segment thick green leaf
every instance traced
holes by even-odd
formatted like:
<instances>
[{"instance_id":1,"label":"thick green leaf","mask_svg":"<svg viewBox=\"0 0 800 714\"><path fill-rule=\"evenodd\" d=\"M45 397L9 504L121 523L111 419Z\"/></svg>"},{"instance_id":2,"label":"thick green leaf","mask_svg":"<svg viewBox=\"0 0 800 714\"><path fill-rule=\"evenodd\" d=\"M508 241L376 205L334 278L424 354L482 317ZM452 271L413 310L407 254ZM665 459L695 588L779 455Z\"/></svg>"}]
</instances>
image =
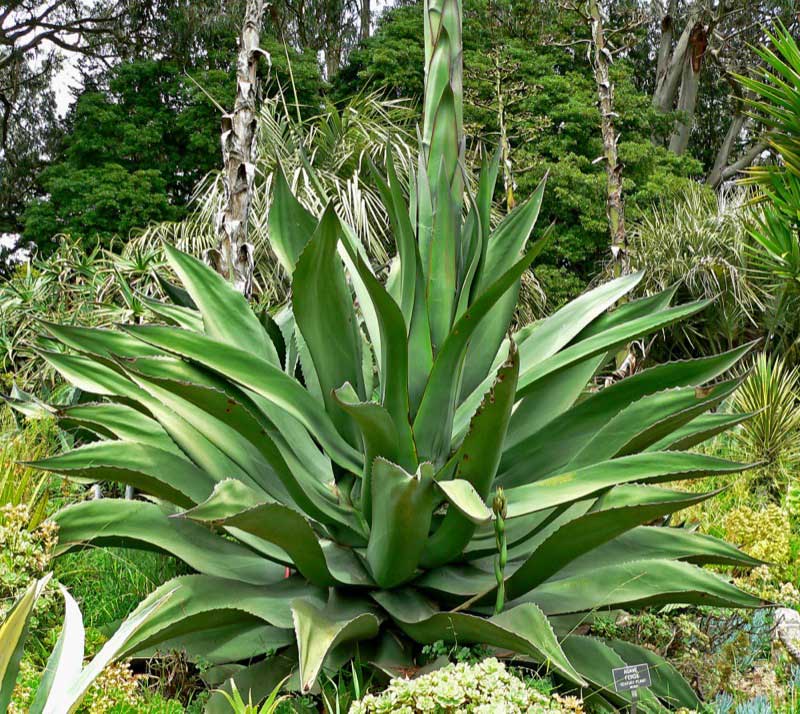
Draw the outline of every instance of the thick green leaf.
<instances>
[{"instance_id":1,"label":"thick green leaf","mask_svg":"<svg viewBox=\"0 0 800 714\"><path fill-rule=\"evenodd\" d=\"M256 488L260 488L256 479L259 472L267 466L257 449L228 425L173 393L150 381L131 373L131 378L142 391L140 401L160 423L187 456L216 482L229 478L236 478Z\"/></svg>"},{"instance_id":2,"label":"thick green leaf","mask_svg":"<svg viewBox=\"0 0 800 714\"><path fill-rule=\"evenodd\" d=\"M402 457L400 443L394 422L386 409L376 402L360 402L352 387L348 384L335 392L342 407L357 423L361 432L364 452L364 469L362 473L361 494L361 504L362 514L369 524L372 517L372 469L375 459L379 456L397 463L407 469L415 468L415 458Z\"/></svg>"},{"instance_id":3,"label":"thick green leaf","mask_svg":"<svg viewBox=\"0 0 800 714\"><path fill-rule=\"evenodd\" d=\"M293 280L292 301L295 320L310 353L328 413L343 435L355 444L351 423L336 404L333 391L347 382L351 383L361 398L365 399L364 382L361 367L361 339L350 290L347 284L343 267L336 248L341 234L338 217L330 204L314 233L297 261Z\"/></svg>"},{"instance_id":4,"label":"thick green leaf","mask_svg":"<svg viewBox=\"0 0 800 714\"><path fill-rule=\"evenodd\" d=\"M399 262L399 276L400 290L398 302L407 328L410 324L414 306L414 296L417 280L417 250L413 227L410 220L408 205L403 195L403 190L393 164L391 147L387 147L386 156L387 181L383 178L374 166L370 164L372 175L381 194L391 225L396 245Z\"/></svg>"},{"instance_id":5,"label":"thick green leaf","mask_svg":"<svg viewBox=\"0 0 800 714\"><path fill-rule=\"evenodd\" d=\"M409 354L407 345L405 324L402 312L386 290L374 276L365 262L355 251L348 249L351 261L366 290L366 298L371 305L378 324L381 346L379 366L381 402L392 417L398 438L399 455L398 462L410 469L416 467L416 458L414 442L409 420ZM361 310L364 310L366 300L362 300ZM382 455L391 458L387 453Z\"/></svg>"},{"instance_id":6,"label":"thick green leaf","mask_svg":"<svg viewBox=\"0 0 800 714\"><path fill-rule=\"evenodd\" d=\"M198 311L194 309L155 300L144 295L136 296L156 315L175 325L198 332L203 332L205 329L202 317Z\"/></svg>"},{"instance_id":7,"label":"thick green leaf","mask_svg":"<svg viewBox=\"0 0 800 714\"><path fill-rule=\"evenodd\" d=\"M535 365L525 370L521 366L518 396L523 396L535 386L536 381L557 370L566 368L590 357L614 350L636 338L646 335L685 319L703 310L710 304L710 300L703 300L667 309L659 313L637 318L568 347L544 360L537 359ZM534 337L539 330L534 330L525 342L520 345L521 365L524 364L523 357L538 343Z\"/></svg>"},{"instance_id":8,"label":"thick green leaf","mask_svg":"<svg viewBox=\"0 0 800 714\"><path fill-rule=\"evenodd\" d=\"M245 444L228 433L229 450L240 463L248 453L250 464L247 481L279 501L291 506L298 505L309 515L329 524L348 523L355 526L352 515L338 505L330 485L334 481L330 463L301 425L288 415L256 395L249 394L236 386L183 361L160 358L155 360L140 359L125 364L130 373L146 375L150 380L171 391L226 425L243 437ZM186 411L197 419L203 417L192 408ZM255 448L261 456L252 453Z\"/></svg>"},{"instance_id":9,"label":"thick green leaf","mask_svg":"<svg viewBox=\"0 0 800 714\"><path fill-rule=\"evenodd\" d=\"M135 402L141 395L141 391L126 377L118 370L86 356L52 352L39 351L39 355L71 384L86 393L104 396L120 396Z\"/></svg>"},{"instance_id":10,"label":"thick green leaf","mask_svg":"<svg viewBox=\"0 0 800 714\"><path fill-rule=\"evenodd\" d=\"M589 572L548 581L509 605L513 606L523 602L535 602L548 616L612 608L625 608L672 603L678 603L728 607L761 607L765 604L761 599L745 592L709 572L691 564L659 559L626 562L594 568Z\"/></svg>"},{"instance_id":11,"label":"thick green leaf","mask_svg":"<svg viewBox=\"0 0 800 714\"><path fill-rule=\"evenodd\" d=\"M510 356L499 372L495 383L472 419L468 433L455 456L455 478L467 482L474 488L481 503L487 499L499 465L505 433L514 404L519 363L517 350L513 346ZM475 531L474 523L458 510L450 508L442 523L427 541L422 562L425 567L434 567L450 561L459 556Z\"/></svg>"},{"instance_id":12,"label":"thick green leaf","mask_svg":"<svg viewBox=\"0 0 800 714\"><path fill-rule=\"evenodd\" d=\"M634 273L607 282L576 298L547 318L534 325L528 330L524 340L518 340L520 350L521 373L525 374L542 362L556 354L589 324L630 291L640 282L643 273Z\"/></svg>"},{"instance_id":13,"label":"thick green leaf","mask_svg":"<svg viewBox=\"0 0 800 714\"><path fill-rule=\"evenodd\" d=\"M411 590L374 591L371 596L382 606L405 633L419 643L429 644L439 640L464 644L482 644L509 650L532 657L537 661L551 665L563 676L576 683L583 683L582 678L574 669L564 654L547 619L538 607L529 604L507 610L491 618L485 618L461 612L437 612L417 591Z\"/></svg>"},{"instance_id":14,"label":"thick green leaf","mask_svg":"<svg viewBox=\"0 0 800 714\"><path fill-rule=\"evenodd\" d=\"M715 493L687 493L673 492L673 499L666 501L659 489L642 489L629 491L628 503L617 503L613 507L605 506L600 510L593 510L562 525L537 546L533 553L513 574L505 583L509 599L519 597L562 570L569 562L641 524L699 503L717 494ZM655 499L648 500L649 490L654 490Z\"/></svg>"},{"instance_id":15,"label":"thick green leaf","mask_svg":"<svg viewBox=\"0 0 800 714\"><path fill-rule=\"evenodd\" d=\"M641 526L619 536L612 541L600 546L564 567L561 572L563 576L590 572L593 568L633 560L663 559L680 560L700 565L707 564L729 565L741 568L750 568L765 564L735 547L711 536L695 533L687 529Z\"/></svg>"},{"instance_id":16,"label":"thick green leaf","mask_svg":"<svg viewBox=\"0 0 800 714\"><path fill-rule=\"evenodd\" d=\"M98 545L108 544L135 547L155 548L176 556L198 572L261 586L274 584L284 577L284 567L268 560L244 546L215 534L204 526L182 518L171 518L156 505L144 502L113 499L102 499L73 505L58 512L53 519L59 526L59 553L91 543Z\"/></svg>"},{"instance_id":17,"label":"thick green leaf","mask_svg":"<svg viewBox=\"0 0 800 714\"><path fill-rule=\"evenodd\" d=\"M542 248L542 244L536 244L527 255L497 279L474 303L454 327L438 354L427 384L419 410L414 420L414 429L419 457L430 459L436 464L443 463L450 450L454 415L464 357L469 340L480 321L515 282L531 263Z\"/></svg>"},{"instance_id":18,"label":"thick green leaf","mask_svg":"<svg viewBox=\"0 0 800 714\"><path fill-rule=\"evenodd\" d=\"M488 508L481 497L469 481L457 478L452 480L440 481L436 484L452 507L463 517L475 524L486 524L492 519L492 510Z\"/></svg>"},{"instance_id":19,"label":"thick green leaf","mask_svg":"<svg viewBox=\"0 0 800 714\"><path fill-rule=\"evenodd\" d=\"M751 418L754 414L735 414L709 413L702 415L668 434L658 441L648 446L646 450L650 451L669 450L687 450Z\"/></svg>"},{"instance_id":20,"label":"thick green leaf","mask_svg":"<svg viewBox=\"0 0 800 714\"><path fill-rule=\"evenodd\" d=\"M191 575L174 578L158 588L141 603L134 614L148 607L169 591L173 594L154 616L150 618L127 645L122 653L123 657L154 647L175 637L203 631L209 627L219 627L241 621L243 616L250 616L278 628L291 630L293 626L291 602L299 598L308 599L320 605L325 604L324 591L309 585L299 578L283 579L267 588L234 580L204 575Z\"/></svg>"},{"instance_id":21,"label":"thick green leaf","mask_svg":"<svg viewBox=\"0 0 800 714\"><path fill-rule=\"evenodd\" d=\"M185 652L190 658L214 665L251 660L293 644L295 639L294 634L291 629L283 629L264 624L262 620L244 613L238 613L237 621L217 627L211 624L205 629L178 636L159 642L157 646L147 649L138 649L137 656L144 658L153 657L171 652Z\"/></svg>"},{"instance_id":22,"label":"thick green leaf","mask_svg":"<svg viewBox=\"0 0 800 714\"><path fill-rule=\"evenodd\" d=\"M273 193L268 218L268 233L270 244L286 273L291 276L299 257L318 224L316 220L295 197L287 181L280 163L277 162L273 175Z\"/></svg>"},{"instance_id":23,"label":"thick green leaf","mask_svg":"<svg viewBox=\"0 0 800 714\"><path fill-rule=\"evenodd\" d=\"M58 415L60 424L67 428L78 426L93 432L103 438L116 439L143 444L181 455L181 451L158 422L130 406L108 402L79 404L59 410Z\"/></svg>"},{"instance_id":24,"label":"thick green leaf","mask_svg":"<svg viewBox=\"0 0 800 714\"><path fill-rule=\"evenodd\" d=\"M426 292L432 342L434 354L438 353L449 335L454 314L457 289L457 272L456 243L460 234L460 215L450 193L449 177L444 165L433 164L438 167L437 196L434 212L433 228L429 264L426 272L427 278Z\"/></svg>"},{"instance_id":25,"label":"thick green leaf","mask_svg":"<svg viewBox=\"0 0 800 714\"><path fill-rule=\"evenodd\" d=\"M605 354L589 358L570 367L550 374L535 383L524 398L517 403L510 421L503 451L508 451L521 441L542 429L573 406L584 393L593 376L598 372L605 360Z\"/></svg>"},{"instance_id":26,"label":"thick green leaf","mask_svg":"<svg viewBox=\"0 0 800 714\"><path fill-rule=\"evenodd\" d=\"M60 325L44 322L43 325L49 333L64 345L80 352L106 358L113 357L121 357L128 358L146 356L157 356L164 353L156 347L143 343L122 332L103 328L90 328L71 325Z\"/></svg>"},{"instance_id":27,"label":"thick green leaf","mask_svg":"<svg viewBox=\"0 0 800 714\"><path fill-rule=\"evenodd\" d=\"M616 305L609 311L602 314L581 331L572 341L577 342L600 333L615 326L623 324L629 320L662 311L670 306L680 284L676 284L654 295L629 301Z\"/></svg>"},{"instance_id":28,"label":"thick green leaf","mask_svg":"<svg viewBox=\"0 0 800 714\"><path fill-rule=\"evenodd\" d=\"M347 608L336 602L329 603L326 608L319 608L307 600L298 599L292 602L292 610L299 653L301 687L304 692L309 691L315 683L324 662L331 650L341 643L373 638L378 634L380 621L371 607L354 608L349 602Z\"/></svg>"},{"instance_id":29,"label":"thick green leaf","mask_svg":"<svg viewBox=\"0 0 800 714\"><path fill-rule=\"evenodd\" d=\"M237 481L231 480L219 483L208 500L184 514L193 520L208 521L235 528L277 545L290 557L293 564L302 575L313 584L323 587L333 585L340 580L345 583L366 585L370 582L363 568L351 550L340 548L329 542L328 552L337 551L338 557L329 564L321 541L305 517L296 511L278 503L259 502L258 495Z\"/></svg>"},{"instance_id":30,"label":"thick green leaf","mask_svg":"<svg viewBox=\"0 0 800 714\"><path fill-rule=\"evenodd\" d=\"M361 470L361 456L339 435L329 417L317 402L299 383L271 364L246 351L220 343L207 337L172 328L153 326L134 327L129 325L126 330L141 340L193 360L257 393L298 420L315 435L332 459L344 467L356 472Z\"/></svg>"},{"instance_id":31,"label":"thick green leaf","mask_svg":"<svg viewBox=\"0 0 800 714\"><path fill-rule=\"evenodd\" d=\"M736 473L748 467L726 460L700 454L677 452L649 452L613 459L572 471L545 478L526 485L510 488L506 492L508 503L508 518L515 518L526 514L579 500L615 485L635 482L644 483L655 483L700 477L706 475Z\"/></svg>"},{"instance_id":32,"label":"thick green leaf","mask_svg":"<svg viewBox=\"0 0 800 714\"><path fill-rule=\"evenodd\" d=\"M145 444L126 441L106 441L94 443L31 463L36 468L62 474L72 479L88 483L110 481L133 486L140 491L182 506L188 506L203 500L211 493L215 482L206 471L198 468L190 461L169 451Z\"/></svg>"},{"instance_id":33,"label":"thick green leaf","mask_svg":"<svg viewBox=\"0 0 800 714\"><path fill-rule=\"evenodd\" d=\"M183 288L168 281L160 272L156 272L156 279L166 295L175 305L191 309L196 311L197 308L188 292Z\"/></svg>"},{"instance_id":34,"label":"thick green leaf","mask_svg":"<svg viewBox=\"0 0 800 714\"><path fill-rule=\"evenodd\" d=\"M474 287L474 294L478 296L487 289L496 276L508 270L519 258L531 234L539 213L546 183L544 178L535 191L525 202L510 213L488 237L483 267ZM497 351L509 328L517 304L519 283L508 291L481 321L469 346L466 359L461 393L464 397L474 390L487 375Z\"/></svg>"},{"instance_id":35,"label":"thick green leaf","mask_svg":"<svg viewBox=\"0 0 800 714\"><path fill-rule=\"evenodd\" d=\"M580 402L533 433L525 434L516 431L514 441L503 455L499 471L505 484L524 483L533 475L538 478L554 473L566 466L569 462L601 428L628 406L646 395L677 387L697 387L715 379L735 365L748 350L748 345L720 355L687 361L668 363L651 368L615 383ZM513 433L515 423L513 417L509 432Z\"/></svg>"},{"instance_id":36,"label":"thick green leaf","mask_svg":"<svg viewBox=\"0 0 800 714\"><path fill-rule=\"evenodd\" d=\"M646 396L622 410L597 431L589 441L567 464L568 468L576 468L607 459L643 451L650 445L701 414L715 408L733 393L741 382L741 378L714 385L706 389L688 388L672 389Z\"/></svg>"},{"instance_id":37,"label":"thick green leaf","mask_svg":"<svg viewBox=\"0 0 800 714\"><path fill-rule=\"evenodd\" d=\"M179 277L201 313L206 334L210 337L224 343L240 345L274 365L279 365L277 352L272 342L245 298L231 283L210 267L192 256L178 250L169 244L165 244L164 249L168 262Z\"/></svg>"},{"instance_id":38,"label":"thick green leaf","mask_svg":"<svg viewBox=\"0 0 800 714\"><path fill-rule=\"evenodd\" d=\"M412 577L419 564L430 526L433 509L437 501L437 493L434 486L432 465L428 463L421 464L415 475L390 462L378 457L374 462L372 470L372 525L367 550L367 560L374 580L381 588L390 588L400 584Z\"/></svg>"}]
</instances>

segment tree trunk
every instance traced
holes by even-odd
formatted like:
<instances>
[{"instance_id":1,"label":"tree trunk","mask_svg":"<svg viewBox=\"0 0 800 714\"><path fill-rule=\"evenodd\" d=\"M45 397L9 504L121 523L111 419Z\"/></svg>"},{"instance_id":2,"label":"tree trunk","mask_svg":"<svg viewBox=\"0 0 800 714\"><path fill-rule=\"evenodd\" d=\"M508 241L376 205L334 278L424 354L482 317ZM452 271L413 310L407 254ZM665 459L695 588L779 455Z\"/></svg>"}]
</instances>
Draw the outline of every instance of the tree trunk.
<instances>
[{"instance_id":1,"label":"tree trunk","mask_svg":"<svg viewBox=\"0 0 800 714\"><path fill-rule=\"evenodd\" d=\"M677 1L670 0L669 6L661 21L662 34L658 54L656 73L656 81L652 101L653 106L665 113L673 110L684 76L684 68L692 50L692 32L697 25L701 14L700 2L696 2L691 6L685 26L673 48L672 44L675 31L675 15L677 11ZM653 136L654 143L658 143L660 138Z\"/></svg>"},{"instance_id":2,"label":"tree trunk","mask_svg":"<svg viewBox=\"0 0 800 714\"><path fill-rule=\"evenodd\" d=\"M329 82L333 78L338 71L340 64L340 49L338 44L339 40L337 38L331 37L325 50L326 74L326 78Z\"/></svg>"},{"instance_id":3,"label":"tree trunk","mask_svg":"<svg viewBox=\"0 0 800 714\"><path fill-rule=\"evenodd\" d=\"M689 37L689 46L684 58L679 100L677 110L683 114L671 137L669 147L671 151L677 155L683 154L688 146L696 109L702 64L708 44L708 28L697 21L692 27Z\"/></svg>"},{"instance_id":4,"label":"tree trunk","mask_svg":"<svg viewBox=\"0 0 800 714\"><path fill-rule=\"evenodd\" d=\"M727 168L733 148L744 126L745 116L740 113L733 117L721 146L717 153L713 167L706 179L706 183L713 188L717 188L721 184L724 170Z\"/></svg>"},{"instance_id":5,"label":"tree trunk","mask_svg":"<svg viewBox=\"0 0 800 714\"><path fill-rule=\"evenodd\" d=\"M370 34L371 14L371 9L370 0L361 0L360 13L360 38L362 42L369 38Z\"/></svg>"},{"instance_id":6,"label":"tree trunk","mask_svg":"<svg viewBox=\"0 0 800 714\"><path fill-rule=\"evenodd\" d=\"M622 165L619 160L617 147L618 137L614 124L613 93L613 85L610 79L609 65L611 60L611 54L606 46L602 15L598 0L589 0L587 6L592 35L593 67L598 94L601 119L601 129L606 169L606 209L611 240L611 250L615 276L628 272L627 240L624 216L624 202L622 186Z\"/></svg>"},{"instance_id":7,"label":"tree trunk","mask_svg":"<svg viewBox=\"0 0 800 714\"><path fill-rule=\"evenodd\" d=\"M248 0L243 27L237 64L237 92L233 111L222 118L222 136L224 205L216 217L217 246L207 252L206 259L218 272L232 282L238 291L249 297L252 290L254 267L253 246L247 241L249 214L255 171L256 116L258 93L257 69L259 56L262 52L259 45L264 6L264 0Z\"/></svg>"},{"instance_id":8,"label":"tree trunk","mask_svg":"<svg viewBox=\"0 0 800 714\"><path fill-rule=\"evenodd\" d=\"M670 0L668 8L663 16L661 20L661 35L657 59L656 86L662 82L668 68L672 49L672 44L674 29L675 15L677 11L677 0Z\"/></svg>"}]
</instances>

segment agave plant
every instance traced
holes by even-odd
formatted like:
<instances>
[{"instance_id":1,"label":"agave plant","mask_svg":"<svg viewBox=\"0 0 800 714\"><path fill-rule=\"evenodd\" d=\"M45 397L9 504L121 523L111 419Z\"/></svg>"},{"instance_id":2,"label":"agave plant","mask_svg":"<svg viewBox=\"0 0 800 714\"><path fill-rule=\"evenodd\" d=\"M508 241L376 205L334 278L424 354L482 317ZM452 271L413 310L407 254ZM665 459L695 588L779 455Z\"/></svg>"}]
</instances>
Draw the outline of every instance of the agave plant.
<instances>
[{"instance_id":1,"label":"agave plant","mask_svg":"<svg viewBox=\"0 0 800 714\"><path fill-rule=\"evenodd\" d=\"M740 471L742 465L686 450L742 418L709 412L736 389L738 379L721 379L749 349L653 367L593 394L586 387L623 344L698 313L708 302L671 306L674 290L621 303L643 277L634 273L601 285L549 317L509 334L520 279L543 246L540 239L527 248L545 185L491 231L489 215L499 162L486 160L475 195L466 192L462 172L460 5L457 0L441 0L426 7L427 81L421 151L407 199L389 156L385 175L373 172L397 241L397 255L385 282L376 276L355 233L329 206L318 220L297 200L280 170L275 178L268 238L291 282L291 303L259 314L226 281L201 262L169 246L165 255L182 284L171 303L147 302L160 324L130 325L114 330L48 325L49 336L64 348L41 353L66 379L97 399L60 410L63 422L95 432L100 440L39 462L38 466L82 481L112 480L134 485L149 501L103 500L73 505L58 513L61 552L89 543L138 546L170 552L196 570L157 589L141 608L173 590L172 596L127 645L127 656L179 648L212 664L208 681L264 697L289 672L304 692L313 687L323 667L334 671L354 656L390 672L413 666L416 645L440 641L483 644L545 667L568 685L592 688L598 701L618 705L631 701L611 688L611 668L645 660L654 665L654 687L640 696L647 711L661 711L661 702L695 708L697 698L671 665L635 645L577 635L574 627L598 610L676 603L758 606L760 601L699 566L705 563L753 565L757 562L718 539L648 523L712 496L663 487L666 482Z\"/></svg>"}]
</instances>

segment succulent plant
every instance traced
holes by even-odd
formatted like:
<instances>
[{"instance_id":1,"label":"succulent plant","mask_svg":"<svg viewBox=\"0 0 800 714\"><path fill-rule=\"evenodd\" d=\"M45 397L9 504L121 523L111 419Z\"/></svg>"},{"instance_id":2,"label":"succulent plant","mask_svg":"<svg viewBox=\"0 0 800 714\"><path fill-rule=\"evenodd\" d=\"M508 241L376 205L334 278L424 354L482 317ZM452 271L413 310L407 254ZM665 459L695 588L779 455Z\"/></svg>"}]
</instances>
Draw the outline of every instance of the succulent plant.
<instances>
[{"instance_id":1,"label":"succulent plant","mask_svg":"<svg viewBox=\"0 0 800 714\"><path fill-rule=\"evenodd\" d=\"M743 418L710 412L737 388L738 379L721 380L749 347L708 358L658 365L597 391L586 388L623 345L701 311L706 302L671 307L674 291L624 303L642 275L625 275L590 291L542 321L511 330L520 278L542 248L543 240L530 242L545 184L494 228L489 218L499 159L485 160L475 196L468 193L462 173L460 6L458 0L439 0L426 5L426 90L419 162L409 187L399 183L390 160L374 177L390 216L398 253L385 280L369 265L353 231L329 208L317 219L293 195L280 171L275 175L269 239L291 281L291 303L258 314L226 281L196 259L168 247L167 258L184 287L172 290L173 304L147 302L159 324L121 326L117 331L50 324L44 358L69 381L96 399L61 410L62 421L95 433L99 440L37 463L40 467L88 482L107 479L135 486L148 501L101 500L70 506L58 514L61 552L87 543L136 545L170 552L197 571L158 588L141 606L175 592L126 646L126 655L180 647L212 664L207 679L264 697L290 671L303 691L313 687L323 667L335 670L354 655L391 673L413 665L416 645L437 642L480 643L549 668L561 681L594 690L596 699L623 705L630 697L611 688L611 668L645 660L654 666L653 687L639 697L644 710L661 711L661 702L697 707L696 695L669 664L635 645L574 635L575 626L598 610L679 602L754 607L761 601L699 566L706 563L753 565L758 562L722 541L682 529L647 525L711 496L663 486L666 482L740 471L743 465L686 450Z\"/></svg>"}]
</instances>

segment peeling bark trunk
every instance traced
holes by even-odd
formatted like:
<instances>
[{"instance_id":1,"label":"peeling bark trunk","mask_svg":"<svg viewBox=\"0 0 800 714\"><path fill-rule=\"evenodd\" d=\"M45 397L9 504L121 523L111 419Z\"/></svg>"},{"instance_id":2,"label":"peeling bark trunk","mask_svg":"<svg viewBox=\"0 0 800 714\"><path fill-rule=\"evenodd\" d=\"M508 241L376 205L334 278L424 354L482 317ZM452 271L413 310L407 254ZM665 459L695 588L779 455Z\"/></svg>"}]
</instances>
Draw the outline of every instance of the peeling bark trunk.
<instances>
[{"instance_id":1,"label":"peeling bark trunk","mask_svg":"<svg viewBox=\"0 0 800 714\"><path fill-rule=\"evenodd\" d=\"M217 247L206 252L206 260L222 275L232 282L238 291L249 297L252 290L254 268L253 245L247 241L249 215L255 171L256 116L258 93L257 70L259 55L263 53L259 46L264 6L263 0L248 0L237 63L237 91L233 112L223 115L221 140L223 159L223 179L224 203L216 218Z\"/></svg>"},{"instance_id":2,"label":"peeling bark trunk","mask_svg":"<svg viewBox=\"0 0 800 714\"><path fill-rule=\"evenodd\" d=\"M680 92L677 109L682 115L682 119L677 125L670 140L669 149L677 155L683 154L688 146L696 109L702 64L708 45L708 28L697 21L692 27L689 37L688 48L684 58Z\"/></svg>"},{"instance_id":3,"label":"peeling bark trunk","mask_svg":"<svg viewBox=\"0 0 800 714\"><path fill-rule=\"evenodd\" d=\"M668 8L661 20L661 36L657 58L656 87L660 84L665 76L667 71L672 50L672 45L674 30L675 15L677 11L677 0L670 0Z\"/></svg>"},{"instance_id":4,"label":"peeling bark trunk","mask_svg":"<svg viewBox=\"0 0 800 714\"><path fill-rule=\"evenodd\" d=\"M652 102L654 106L664 113L672 109L679 90L684 66L690 46L691 29L696 22L696 17L691 17L670 54L667 48L663 47L659 50L668 53L667 58L662 60L662 73L658 76ZM671 45L672 33L672 19L669 24L668 34Z\"/></svg>"},{"instance_id":5,"label":"peeling bark trunk","mask_svg":"<svg viewBox=\"0 0 800 714\"><path fill-rule=\"evenodd\" d=\"M611 240L611 250L615 276L628 272L629 268L624 212L624 201L622 185L622 165L619 160L617 147L618 137L614 123L613 94L614 89L610 79L609 65L611 60L611 54L606 46L601 12L598 0L589 0L588 4L589 20L592 34L593 68L598 93L605 166L606 170L606 209Z\"/></svg>"}]
</instances>

